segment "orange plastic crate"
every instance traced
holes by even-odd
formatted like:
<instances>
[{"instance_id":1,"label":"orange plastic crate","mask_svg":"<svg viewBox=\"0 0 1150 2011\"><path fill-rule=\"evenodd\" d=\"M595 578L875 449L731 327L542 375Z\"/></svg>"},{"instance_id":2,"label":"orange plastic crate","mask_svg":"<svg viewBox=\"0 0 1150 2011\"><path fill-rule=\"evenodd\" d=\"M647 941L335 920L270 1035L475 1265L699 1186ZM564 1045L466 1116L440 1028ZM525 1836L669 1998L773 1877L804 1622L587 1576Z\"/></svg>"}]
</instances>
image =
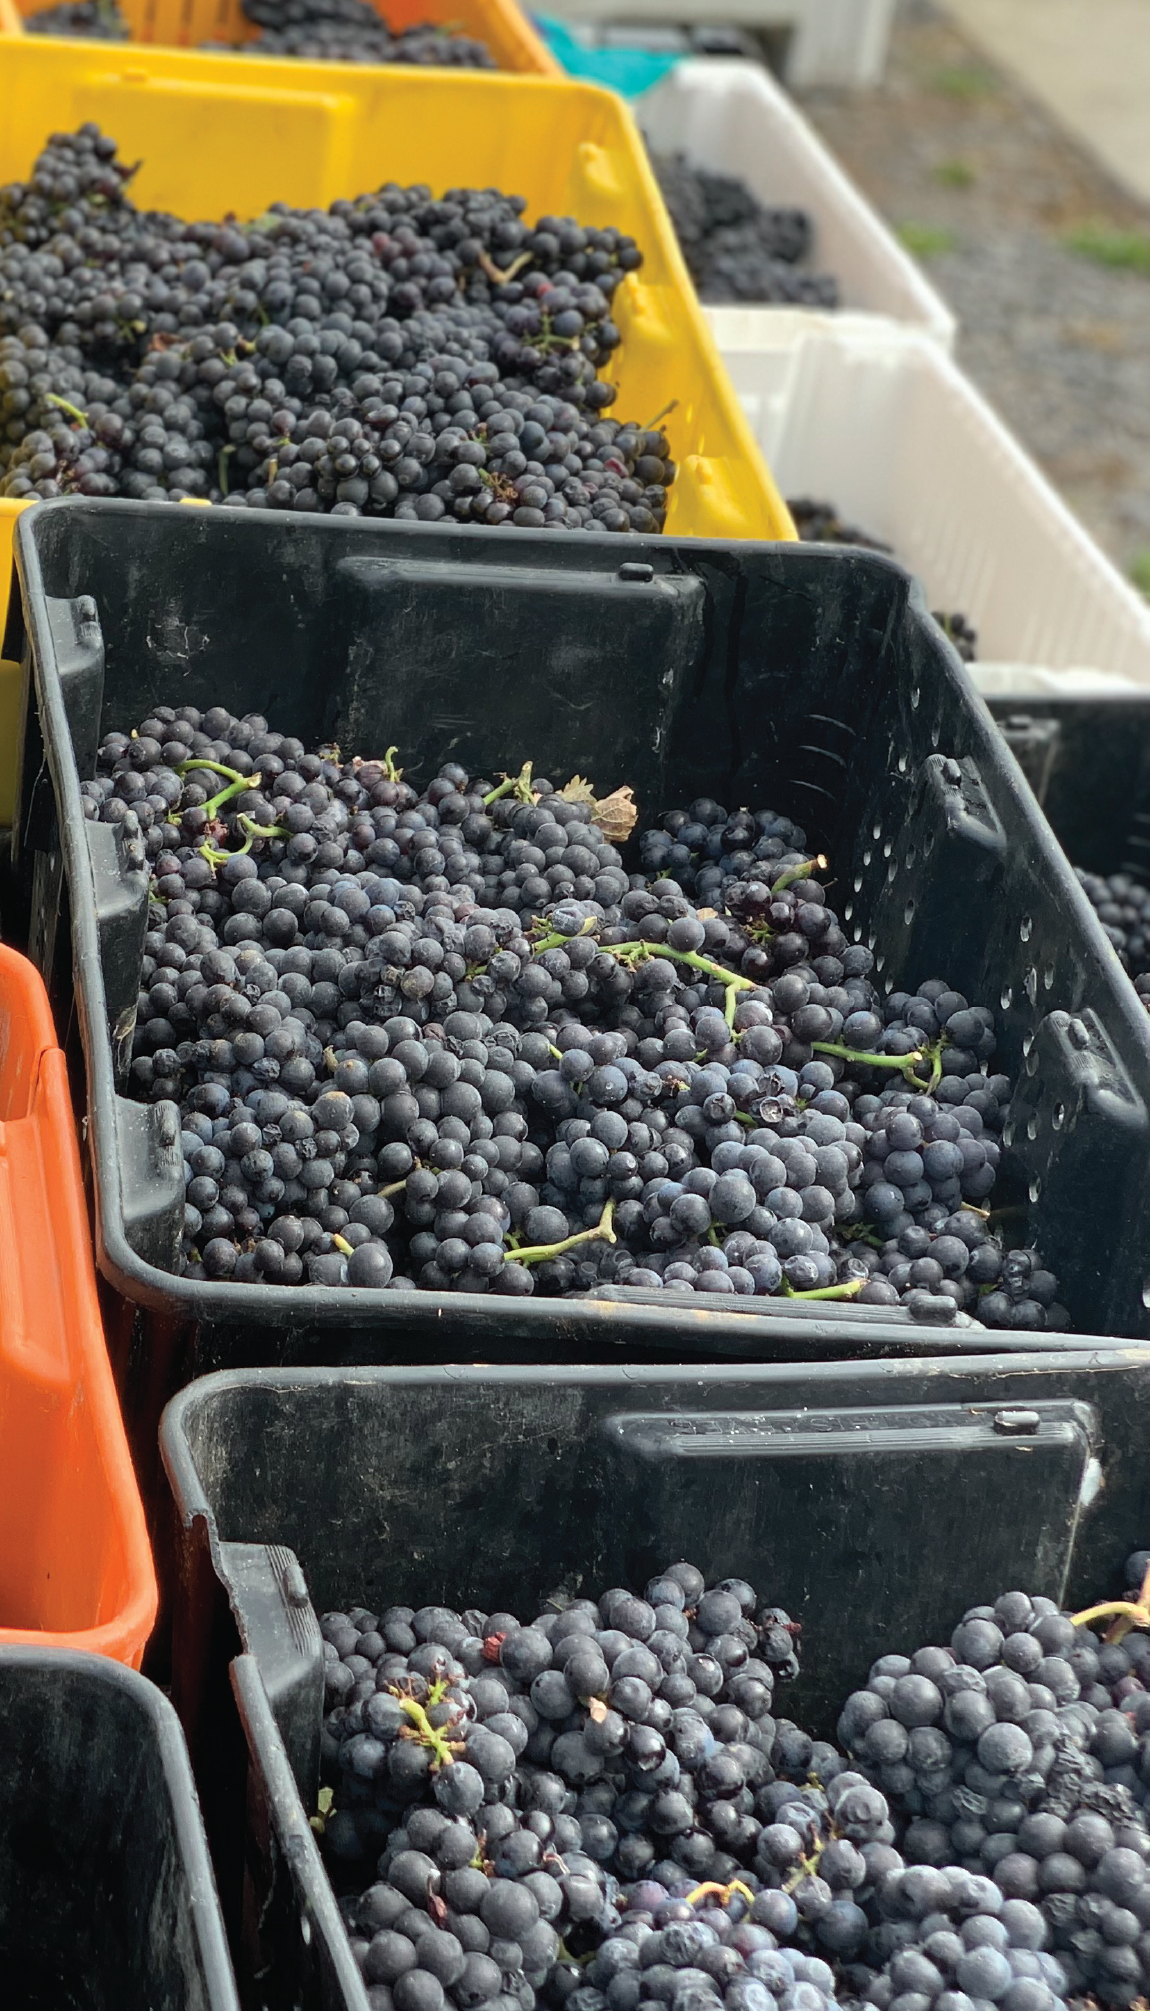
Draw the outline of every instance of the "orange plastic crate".
<instances>
[{"instance_id":1,"label":"orange plastic crate","mask_svg":"<svg viewBox=\"0 0 1150 2011\"><path fill-rule=\"evenodd\" d=\"M138 1668L157 1610L157 1588L141 1503L105 1347L64 1055L58 1047L43 982L31 963L0 945L0 1642L88 1649Z\"/></svg>"},{"instance_id":2,"label":"orange plastic crate","mask_svg":"<svg viewBox=\"0 0 1150 2011\"><path fill-rule=\"evenodd\" d=\"M556 77L564 72L515 0L371 0L390 27L398 29L429 22L484 41L502 70ZM119 0L120 9L131 29L132 42L197 50L205 42L243 43L257 38L259 29L245 19L239 0ZM22 34L24 21L55 0L0 0L0 32Z\"/></svg>"}]
</instances>

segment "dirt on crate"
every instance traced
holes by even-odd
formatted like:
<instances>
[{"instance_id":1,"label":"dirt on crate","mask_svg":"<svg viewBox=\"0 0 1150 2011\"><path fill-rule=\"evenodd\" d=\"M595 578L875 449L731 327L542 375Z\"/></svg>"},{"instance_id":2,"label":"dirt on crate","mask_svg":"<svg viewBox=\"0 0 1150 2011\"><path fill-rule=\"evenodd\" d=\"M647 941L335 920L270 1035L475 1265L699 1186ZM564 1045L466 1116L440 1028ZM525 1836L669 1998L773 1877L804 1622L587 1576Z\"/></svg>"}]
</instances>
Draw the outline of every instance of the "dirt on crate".
<instances>
[{"instance_id":1,"label":"dirt on crate","mask_svg":"<svg viewBox=\"0 0 1150 2011\"><path fill-rule=\"evenodd\" d=\"M929 0L903 0L894 30L885 82L873 92L812 91L803 107L851 174L913 251L961 319L958 358L1118 565L1150 591L1150 208L1120 188L1099 163L959 32Z\"/></svg>"}]
</instances>

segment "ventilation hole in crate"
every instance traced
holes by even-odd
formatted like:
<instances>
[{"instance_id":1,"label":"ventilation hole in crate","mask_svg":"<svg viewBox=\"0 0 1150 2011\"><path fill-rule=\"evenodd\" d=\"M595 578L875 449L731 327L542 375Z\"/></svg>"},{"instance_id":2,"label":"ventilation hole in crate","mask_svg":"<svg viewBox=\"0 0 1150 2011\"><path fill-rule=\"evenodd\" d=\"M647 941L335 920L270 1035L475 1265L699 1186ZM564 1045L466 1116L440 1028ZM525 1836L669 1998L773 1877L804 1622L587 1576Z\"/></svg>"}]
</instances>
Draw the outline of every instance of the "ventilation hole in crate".
<instances>
[{"instance_id":1,"label":"ventilation hole in crate","mask_svg":"<svg viewBox=\"0 0 1150 2011\"><path fill-rule=\"evenodd\" d=\"M900 753L897 764L897 770L900 775L905 775L908 770L908 762L905 753Z\"/></svg>"},{"instance_id":2,"label":"ventilation hole in crate","mask_svg":"<svg viewBox=\"0 0 1150 2011\"><path fill-rule=\"evenodd\" d=\"M1065 1122L1066 1114L1066 1107L1061 1101L1055 1105L1052 1115L1052 1125L1055 1130L1061 1130Z\"/></svg>"},{"instance_id":3,"label":"ventilation hole in crate","mask_svg":"<svg viewBox=\"0 0 1150 2011\"><path fill-rule=\"evenodd\" d=\"M844 904L843 912L843 916L848 922L853 918L854 908L853 900Z\"/></svg>"},{"instance_id":4,"label":"ventilation hole in crate","mask_svg":"<svg viewBox=\"0 0 1150 2011\"><path fill-rule=\"evenodd\" d=\"M912 870L917 860L917 850L913 843L907 845L905 857L905 866L908 871Z\"/></svg>"},{"instance_id":5,"label":"ventilation hole in crate","mask_svg":"<svg viewBox=\"0 0 1150 2011\"><path fill-rule=\"evenodd\" d=\"M875 967L876 971L881 973L885 966L885 954L880 952L876 955L875 962Z\"/></svg>"},{"instance_id":6,"label":"ventilation hole in crate","mask_svg":"<svg viewBox=\"0 0 1150 2011\"><path fill-rule=\"evenodd\" d=\"M1038 1202L1041 1192L1041 1178L1037 1175L1030 1181L1028 1190L1030 1202L1033 1204Z\"/></svg>"},{"instance_id":7,"label":"ventilation hole in crate","mask_svg":"<svg viewBox=\"0 0 1150 2011\"><path fill-rule=\"evenodd\" d=\"M1034 967L1029 967L1025 975L1024 986L1028 998L1032 1006L1036 1006L1037 992L1037 973Z\"/></svg>"},{"instance_id":8,"label":"ventilation hole in crate","mask_svg":"<svg viewBox=\"0 0 1150 2011\"><path fill-rule=\"evenodd\" d=\"M856 893L861 891L863 883L863 879L861 874L855 874L853 881L853 888Z\"/></svg>"},{"instance_id":9,"label":"ventilation hole in crate","mask_svg":"<svg viewBox=\"0 0 1150 2011\"><path fill-rule=\"evenodd\" d=\"M921 694L920 686L916 684L912 686L910 694L910 702L912 709L917 710L920 702Z\"/></svg>"},{"instance_id":10,"label":"ventilation hole in crate","mask_svg":"<svg viewBox=\"0 0 1150 2011\"><path fill-rule=\"evenodd\" d=\"M872 828L872 835L875 841L881 840L882 834L882 824L881 819L875 822Z\"/></svg>"},{"instance_id":11,"label":"ventilation hole in crate","mask_svg":"<svg viewBox=\"0 0 1150 2011\"><path fill-rule=\"evenodd\" d=\"M893 840L889 838L883 843L883 854L884 858L890 859L893 851Z\"/></svg>"},{"instance_id":12,"label":"ventilation hole in crate","mask_svg":"<svg viewBox=\"0 0 1150 2011\"><path fill-rule=\"evenodd\" d=\"M904 908L904 923L909 925L913 919L916 909L916 904L914 898L910 897L907 901Z\"/></svg>"},{"instance_id":13,"label":"ventilation hole in crate","mask_svg":"<svg viewBox=\"0 0 1150 2011\"><path fill-rule=\"evenodd\" d=\"M873 856L871 849L869 847L863 850L862 859L864 868L868 868L871 865Z\"/></svg>"},{"instance_id":14,"label":"ventilation hole in crate","mask_svg":"<svg viewBox=\"0 0 1150 2011\"><path fill-rule=\"evenodd\" d=\"M1025 916L1022 920L1019 928L1020 940L1024 943L1029 942L1032 932L1032 920L1029 916Z\"/></svg>"},{"instance_id":15,"label":"ventilation hole in crate","mask_svg":"<svg viewBox=\"0 0 1150 2011\"><path fill-rule=\"evenodd\" d=\"M893 886L897 880L898 874L898 868L897 861L891 859L887 868L886 879L888 886Z\"/></svg>"},{"instance_id":16,"label":"ventilation hole in crate","mask_svg":"<svg viewBox=\"0 0 1150 2011\"><path fill-rule=\"evenodd\" d=\"M1032 1052L1033 1044L1033 1037L1028 1035L1028 1039L1024 1041L1024 1058L1023 1067L1027 1076L1032 1077L1036 1074L1038 1066L1038 1056Z\"/></svg>"},{"instance_id":17,"label":"ventilation hole in crate","mask_svg":"<svg viewBox=\"0 0 1150 2011\"><path fill-rule=\"evenodd\" d=\"M1003 1143L1006 1147L1012 1146L1014 1135L1014 1124L1012 1119L1008 1118L1004 1123L1002 1135Z\"/></svg>"},{"instance_id":18,"label":"ventilation hole in crate","mask_svg":"<svg viewBox=\"0 0 1150 2011\"><path fill-rule=\"evenodd\" d=\"M924 858L929 857L935 846L937 835L933 830L929 830L926 834L923 841L923 850Z\"/></svg>"},{"instance_id":19,"label":"ventilation hole in crate","mask_svg":"<svg viewBox=\"0 0 1150 2011\"><path fill-rule=\"evenodd\" d=\"M1053 964L1049 964L1044 969L1042 983L1047 992L1053 988L1055 973Z\"/></svg>"},{"instance_id":20,"label":"ventilation hole in crate","mask_svg":"<svg viewBox=\"0 0 1150 2011\"><path fill-rule=\"evenodd\" d=\"M888 996L892 993L895 987L895 980L893 976L886 976L883 980L883 988Z\"/></svg>"},{"instance_id":21,"label":"ventilation hole in crate","mask_svg":"<svg viewBox=\"0 0 1150 2011\"><path fill-rule=\"evenodd\" d=\"M856 943L861 941L862 937L862 927L861 922L855 921L853 928L853 936Z\"/></svg>"},{"instance_id":22,"label":"ventilation hole in crate","mask_svg":"<svg viewBox=\"0 0 1150 2011\"><path fill-rule=\"evenodd\" d=\"M941 715L937 713L932 723L930 735L932 746L936 751L940 743L942 724Z\"/></svg>"},{"instance_id":23,"label":"ventilation hole in crate","mask_svg":"<svg viewBox=\"0 0 1150 2011\"><path fill-rule=\"evenodd\" d=\"M1000 1006L1002 1011L1008 1011L1013 1001L1013 988L1009 985L1003 985L1000 995Z\"/></svg>"},{"instance_id":24,"label":"ventilation hole in crate","mask_svg":"<svg viewBox=\"0 0 1150 2011\"><path fill-rule=\"evenodd\" d=\"M876 937L873 931L867 935L867 946L873 954L875 949Z\"/></svg>"},{"instance_id":25,"label":"ventilation hole in crate","mask_svg":"<svg viewBox=\"0 0 1150 2011\"><path fill-rule=\"evenodd\" d=\"M1144 1306L1150 1307L1150 1278L1144 1282L1141 1295Z\"/></svg>"},{"instance_id":26,"label":"ventilation hole in crate","mask_svg":"<svg viewBox=\"0 0 1150 2011\"><path fill-rule=\"evenodd\" d=\"M1028 1057L1033 1044L1034 1036L1032 1031L1028 1031L1023 1035L1022 1046L1022 1051L1024 1056Z\"/></svg>"},{"instance_id":27,"label":"ventilation hole in crate","mask_svg":"<svg viewBox=\"0 0 1150 2011\"><path fill-rule=\"evenodd\" d=\"M1029 1140L1033 1141L1037 1136L1039 1128L1039 1120L1037 1114L1032 1113L1027 1122L1027 1136Z\"/></svg>"}]
</instances>

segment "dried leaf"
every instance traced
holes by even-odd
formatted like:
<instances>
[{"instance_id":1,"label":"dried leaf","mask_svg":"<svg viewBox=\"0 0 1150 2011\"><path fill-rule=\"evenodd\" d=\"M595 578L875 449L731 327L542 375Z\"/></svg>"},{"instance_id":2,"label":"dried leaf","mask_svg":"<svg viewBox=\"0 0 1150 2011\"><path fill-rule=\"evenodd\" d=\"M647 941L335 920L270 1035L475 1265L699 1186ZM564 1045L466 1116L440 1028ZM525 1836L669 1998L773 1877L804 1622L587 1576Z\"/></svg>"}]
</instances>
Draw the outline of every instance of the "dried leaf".
<instances>
[{"instance_id":1,"label":"dried leaf","mask_svg":"<svg viewBox=\"0 0 1150 2011\"><path fill-rule=\"evenodd\" d=\"M579 803L584 802L595 803L593 786L580 776L576 775L557 793L560 799L568 802Z\"/></svg>"},{"instance_id":2,"label":"dried leaf","mask_svg":"<svg viewBox=\"0 0 1150 2011\"><path fill-rule=\"evenodd\" d=\"M638 815L631 785L625 785L600 800L596 797L593 785L584 778L576 774L558 794L562 800L573 803L590 805L592 820L600 827L611 842L622 843L632 834Z\"/></svg>"},{"instance_id":3,"label":"dried leaf","mask_svg":"<svg viewBox=\"0 0 1150 2011\"><path fill-rule=\"evenodd\" d=\"M593 819L612 843L621 844L630 837L638 818L638 808L630 785L625 785L595 804Z\"/></svg>"}]
</instances>

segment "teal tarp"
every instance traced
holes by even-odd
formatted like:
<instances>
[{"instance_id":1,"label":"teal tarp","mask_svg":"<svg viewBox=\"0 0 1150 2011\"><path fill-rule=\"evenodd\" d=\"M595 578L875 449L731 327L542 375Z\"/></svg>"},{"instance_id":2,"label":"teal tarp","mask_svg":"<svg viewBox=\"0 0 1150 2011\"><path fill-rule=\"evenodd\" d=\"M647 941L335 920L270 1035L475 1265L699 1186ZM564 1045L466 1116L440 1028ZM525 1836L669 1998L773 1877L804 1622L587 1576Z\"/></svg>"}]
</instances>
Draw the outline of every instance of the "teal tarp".
<instances>
[{"instance_id":1,"label":"teal tarp","mask_svg":"<svg viewBox=\"0 0 1150 2011\"><path fill-rule=\"evenodd\" d=\"M627 98L637 97L660 81L682 58L676 54L654 53L640 49L612 48L587 48L578 41L563 22L545 15L535 15L536 24L552 52L570 76L610 88Z\"/></svg>"}]
</instances>

